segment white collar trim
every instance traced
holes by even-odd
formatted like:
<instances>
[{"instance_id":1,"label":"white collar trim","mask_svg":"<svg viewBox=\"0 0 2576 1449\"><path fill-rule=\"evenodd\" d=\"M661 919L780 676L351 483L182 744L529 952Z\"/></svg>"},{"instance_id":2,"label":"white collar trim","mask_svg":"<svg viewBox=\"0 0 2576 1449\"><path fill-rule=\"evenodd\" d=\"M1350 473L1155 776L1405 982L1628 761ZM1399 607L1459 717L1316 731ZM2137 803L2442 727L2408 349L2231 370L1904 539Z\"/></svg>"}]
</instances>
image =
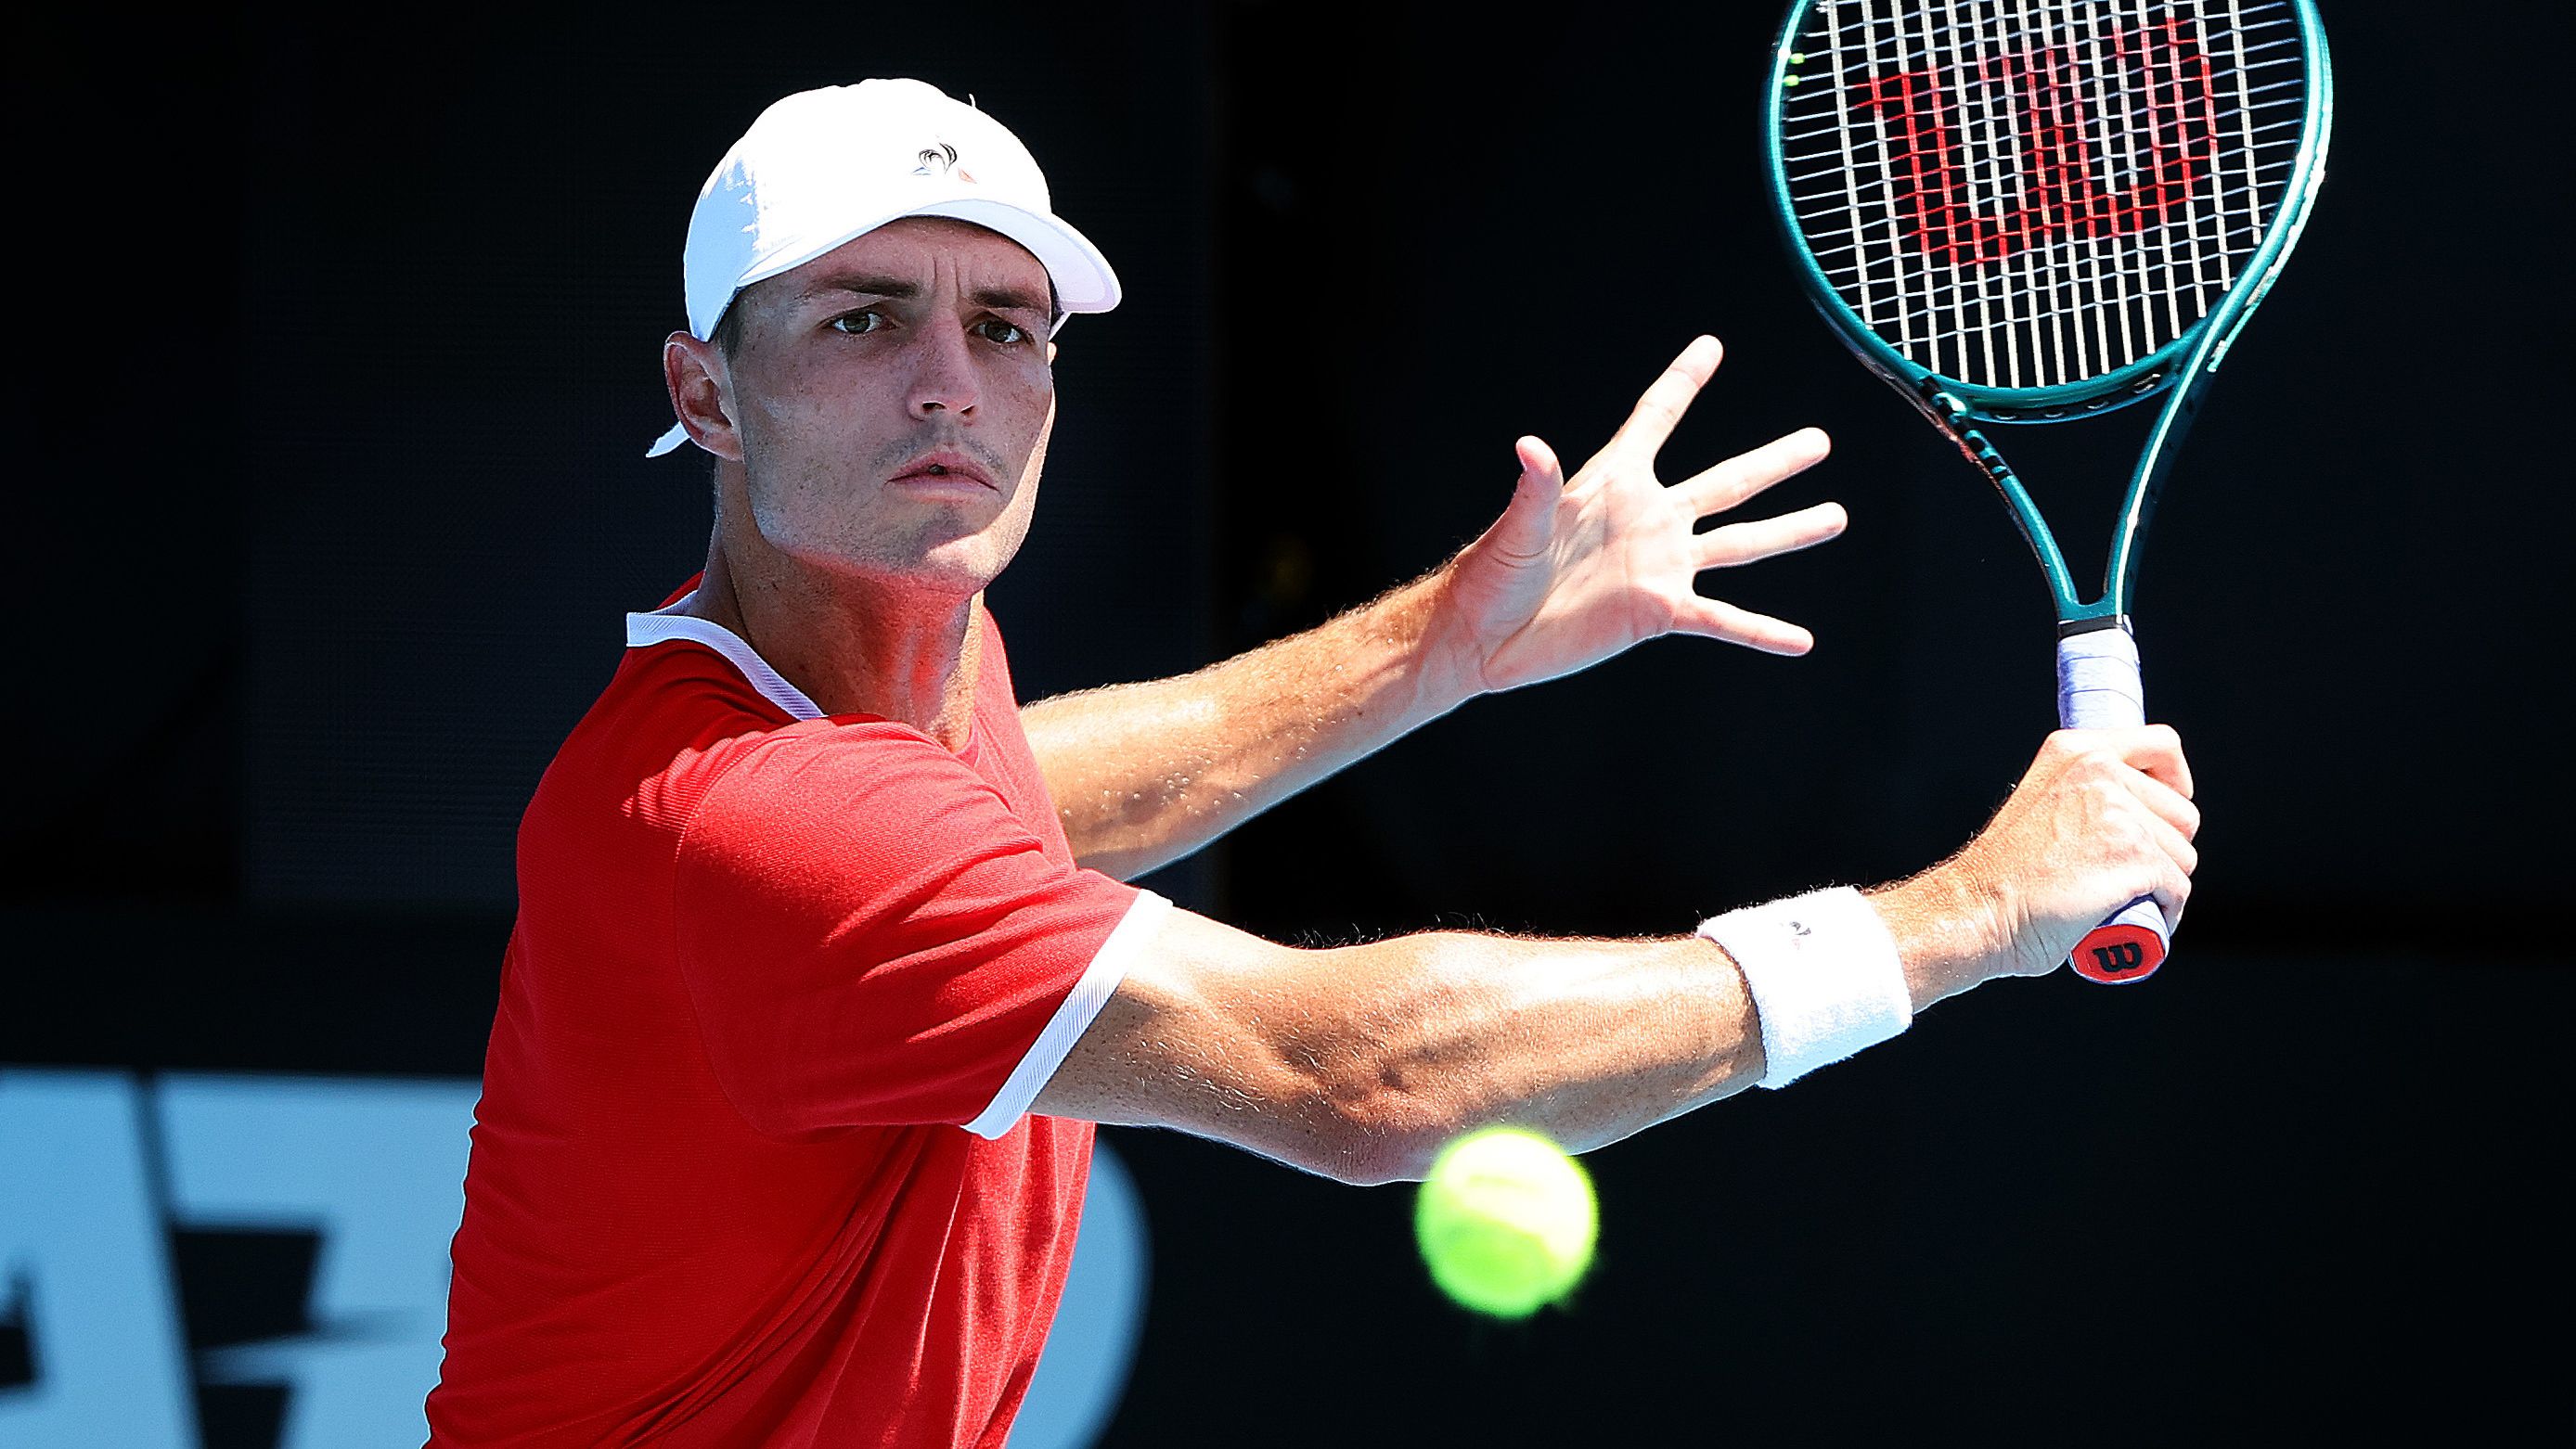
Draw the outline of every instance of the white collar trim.
<instances>
[{"instance_id":1,"label":"white collar trim","mask_svg":"<svg viewBox=\"0 0 2576 1449\"><path fill-rule=\"evenodd\" d=\"M647 647L673 640L686 640L710 648L731 662L756 691L798 721L824 718L824 712L764 660L743 639L718 624L683 613L696 596L694 591L673 603L653 612L631 612L626 615L626 643L629 648Z\"/></svg>"}]
</instances>

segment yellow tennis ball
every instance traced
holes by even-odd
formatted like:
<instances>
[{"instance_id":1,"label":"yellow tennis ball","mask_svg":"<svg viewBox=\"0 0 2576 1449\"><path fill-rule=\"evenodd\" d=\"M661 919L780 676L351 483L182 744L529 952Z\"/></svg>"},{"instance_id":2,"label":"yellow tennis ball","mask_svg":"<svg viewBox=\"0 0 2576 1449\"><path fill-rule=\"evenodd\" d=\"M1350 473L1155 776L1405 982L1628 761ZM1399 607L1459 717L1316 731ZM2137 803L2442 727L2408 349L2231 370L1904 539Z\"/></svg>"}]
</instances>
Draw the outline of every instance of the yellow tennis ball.
<instances>
[{"instance_id":1,"label":"yellow tennis ball","mask_svg":"<svg viewBox=\"0 0 2576 1449\"><path fill-rule=\"evenodd\" d=\"M1416 1236L1433 1281L1459 1305L1497 1317L1522 1318L1563 1297L1581 1280L1591 1263L1597 1234L1597 1203L1584 1168L1545 1137L1521 1128L1491 1127L1459 1137L1440 1152L1417 1195Z\"/></svg>"}]
</instances>

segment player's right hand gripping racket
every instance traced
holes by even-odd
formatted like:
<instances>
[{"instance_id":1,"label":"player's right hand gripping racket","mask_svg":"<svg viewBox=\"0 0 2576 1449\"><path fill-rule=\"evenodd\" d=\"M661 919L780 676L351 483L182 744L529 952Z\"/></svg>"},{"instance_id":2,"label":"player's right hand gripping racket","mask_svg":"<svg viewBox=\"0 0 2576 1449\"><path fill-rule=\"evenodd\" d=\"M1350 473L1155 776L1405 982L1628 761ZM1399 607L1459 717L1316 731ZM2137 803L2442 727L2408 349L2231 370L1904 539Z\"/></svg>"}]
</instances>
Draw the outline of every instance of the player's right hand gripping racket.
<instances>
[{"instance_id":1,"label":"player's right hand gripping racket","mask_svg":"<svg viewBox=\"0 0 2576 1449\"><path fill-rule=\"evenodd\" d=\"M1766 105L1773 199L1811 298L1864 363L1909 396L1994 482L2044 571L2059 621L2059 714L2070 729L2142 724L2143 693L2128 612L2141 541L2173 455L2202 389L2288 258L2323 172L2332 112L2326 39L2309 0L1797 0L1780 34ZM2031 494L1980 427L2089 418L2162 394L2164 399L2127 486L2098 599L2080 599L2061 551ZM2143 980L2163 962L2169 942L2160 908L2141 897L2087 935L2071 959L2079 974L2106 984Z\"/></svg>"}]
</instances>

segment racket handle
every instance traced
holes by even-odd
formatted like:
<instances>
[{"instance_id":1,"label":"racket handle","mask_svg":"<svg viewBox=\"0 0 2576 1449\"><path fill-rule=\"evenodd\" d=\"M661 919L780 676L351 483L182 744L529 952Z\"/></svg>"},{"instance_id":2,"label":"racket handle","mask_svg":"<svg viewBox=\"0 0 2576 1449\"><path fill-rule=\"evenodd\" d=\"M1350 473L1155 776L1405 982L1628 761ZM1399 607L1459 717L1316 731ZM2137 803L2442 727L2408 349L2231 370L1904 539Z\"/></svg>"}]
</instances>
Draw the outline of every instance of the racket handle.
<instances>
[{"instance_id":1,"label":"racket handle","mask_svg":"<svg viewBox=\"0 0 2576 1449\"><path fill-rule=\"evenodd\" d=\"M2138 652L2124 620L2065 636L2059 641L2059 718L2066 729L2131 728L2144 723L2143 691ZM2151 977L2168 954L2171 939L2160 908L2151 896L2130 902L2084 937L2069 959L2077 975L2102 984L2129 984Z\"/></svg>"}]
</instances>

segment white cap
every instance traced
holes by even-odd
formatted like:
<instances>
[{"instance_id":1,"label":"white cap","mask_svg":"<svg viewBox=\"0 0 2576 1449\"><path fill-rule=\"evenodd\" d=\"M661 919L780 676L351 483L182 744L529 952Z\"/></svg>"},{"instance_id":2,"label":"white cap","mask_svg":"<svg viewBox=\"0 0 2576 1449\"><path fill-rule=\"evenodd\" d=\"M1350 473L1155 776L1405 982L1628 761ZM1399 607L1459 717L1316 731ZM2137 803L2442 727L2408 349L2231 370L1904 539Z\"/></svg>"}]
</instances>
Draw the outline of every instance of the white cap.
<instances>
[{"instance_id":1,"label":"white cap","mask_svg":"<svg viewBox=\"0 0 2576 1449\"><path fill-rule=\"evenodd\" d=\"M999 121L921 81L876 79L791 94L767 108L728 152L704 185L691 218L683 260L691 334L711 339L724 311L742 288L804 264L888 222L917 215L953 218L986 227L1026 247L1048 271L1065 312L1107 312L1120 301L1120 286L1107 261L1088 239L1053 214L1045 180L1027 149ZM684 426L674 425L647 453L657 457L690 440Z\"/></svg>"}]
</instances>

